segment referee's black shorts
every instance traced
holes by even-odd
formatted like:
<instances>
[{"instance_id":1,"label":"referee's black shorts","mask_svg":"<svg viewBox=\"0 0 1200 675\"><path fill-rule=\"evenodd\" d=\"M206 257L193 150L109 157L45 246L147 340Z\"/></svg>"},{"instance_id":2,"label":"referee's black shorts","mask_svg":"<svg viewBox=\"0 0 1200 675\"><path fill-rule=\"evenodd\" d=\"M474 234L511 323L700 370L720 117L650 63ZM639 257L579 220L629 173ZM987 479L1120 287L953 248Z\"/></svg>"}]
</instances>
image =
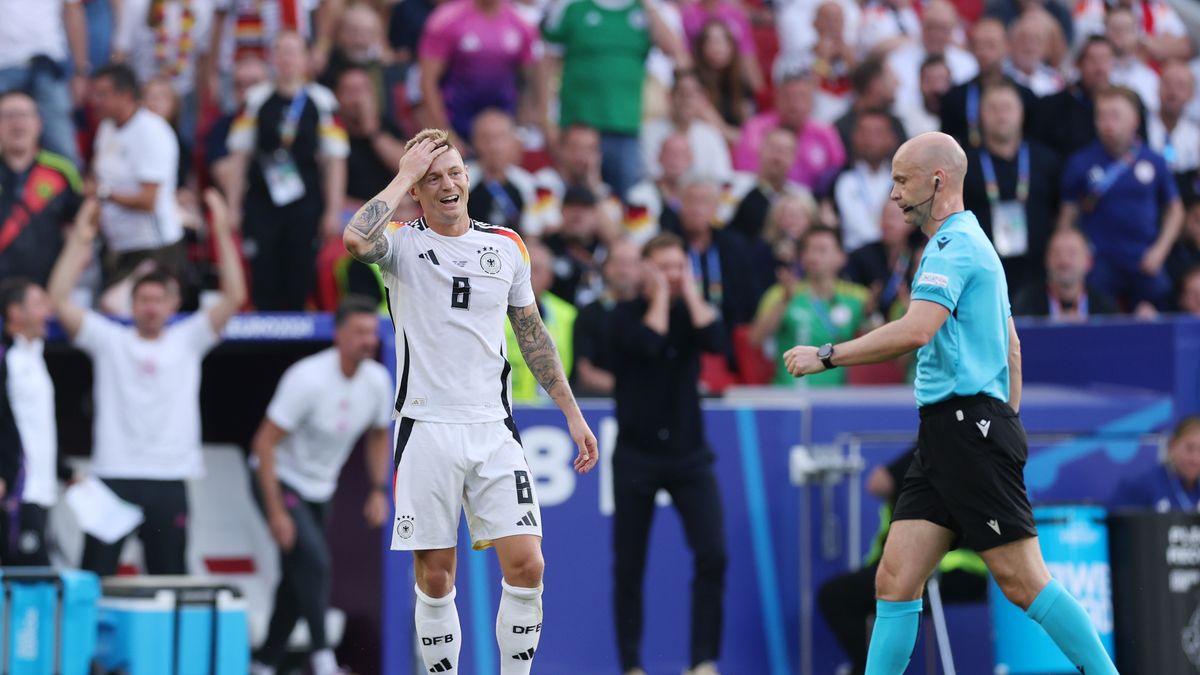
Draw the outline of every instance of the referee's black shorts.
<instances>
[{"instance_id":1,"label":"referee's black shorts","mask_svg":"<svg viewBox=\"0 0 1200 675\"><path fill-rule=\"evenodd\" d=\"M1036 535L1034 520L1024 481L1023 472L1027 457L1027 438L1018 416L1006 403L980 393L970 397L956 397L921 408L918 449L901 488L893 520L926 520L951 530L957 535L955 545L981 551Z\"/></svg>"}]
</instances>

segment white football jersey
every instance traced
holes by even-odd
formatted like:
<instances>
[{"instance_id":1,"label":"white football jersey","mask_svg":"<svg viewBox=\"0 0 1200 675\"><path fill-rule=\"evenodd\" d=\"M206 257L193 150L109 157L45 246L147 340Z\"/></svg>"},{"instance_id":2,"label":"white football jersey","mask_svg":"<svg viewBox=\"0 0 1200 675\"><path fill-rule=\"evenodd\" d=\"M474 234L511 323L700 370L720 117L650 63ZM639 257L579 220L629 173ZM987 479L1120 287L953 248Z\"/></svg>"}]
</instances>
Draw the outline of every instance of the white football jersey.
<instances>
[{"instance_id":1,"label":"white football jersey","mask_svg":"<svg viewBox=\"0 0 1200 675\"><path fill-rule=\"evenodd\" d=\"M524 307L534 303L528 252L516 231L475 221L463 236L449 237L435 233L422 219L392 224L387 236L389 251L378 263L385 282L388 305L395 331L397 371L396 416L431 422L470 423L504 420L510 416L510 368L506 353L505 324L508 306Z\"/></svg>"}]
</instances>

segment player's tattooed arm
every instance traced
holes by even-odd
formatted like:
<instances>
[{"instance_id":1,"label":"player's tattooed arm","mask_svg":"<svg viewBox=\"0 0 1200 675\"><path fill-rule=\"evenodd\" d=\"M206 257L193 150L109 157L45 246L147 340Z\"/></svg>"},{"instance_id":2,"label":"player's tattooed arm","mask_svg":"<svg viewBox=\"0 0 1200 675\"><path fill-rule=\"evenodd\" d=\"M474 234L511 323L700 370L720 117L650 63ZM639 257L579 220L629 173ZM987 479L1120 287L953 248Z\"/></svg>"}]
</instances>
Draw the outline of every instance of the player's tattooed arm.
<instances>
[{"instance_id":1,"label":"player's tattooed arm","mask_svg":"<svg viewBox=\"0 0 1200 675\"><path fill-rule=\"evenodd\" d=\"M524 307L509 306L508 315L522 355L530 371L549 396L564 410L569 406L574 405L574 397L569 386L557 349L542 320L535 303Z\"/></svg>"},{"instance_id":2,"label":"player's tattooed arm","mask_svg":"<svg viewBox=\"0 0 1200 675\"><path fill-rule=\"evenodd\" d=\"M362 240L353 245L347 240L347 250L358 260L367 264L378 262L387 254L389 247L385 234L388 220L393 210L385 201L377 198L370 201L359 209L347 227L347 233L355 235Z\"/></svg>"}]
</instances>

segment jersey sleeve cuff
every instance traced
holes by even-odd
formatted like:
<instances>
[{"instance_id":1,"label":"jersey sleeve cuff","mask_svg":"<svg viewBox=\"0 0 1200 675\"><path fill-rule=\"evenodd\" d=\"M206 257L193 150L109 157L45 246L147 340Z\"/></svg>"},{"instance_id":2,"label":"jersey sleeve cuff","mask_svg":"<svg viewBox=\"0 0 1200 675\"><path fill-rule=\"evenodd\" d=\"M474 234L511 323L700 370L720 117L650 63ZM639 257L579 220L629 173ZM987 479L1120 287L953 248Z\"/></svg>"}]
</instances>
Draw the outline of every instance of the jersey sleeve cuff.
<instances>
[{"instance_id":1,"label":"jersey sleeve cuff","mask_svg":"<svg viewBox=\"0 0 1200 675\"><path fill-rule=\"evenodd\" d=\"M955 308L955 304L950 299L938 292L927 290L915 290L910 298L915 301L920 300L927 301L936 303L944 307L949 311L953 312Z\"/></svg>"}]
</instances>

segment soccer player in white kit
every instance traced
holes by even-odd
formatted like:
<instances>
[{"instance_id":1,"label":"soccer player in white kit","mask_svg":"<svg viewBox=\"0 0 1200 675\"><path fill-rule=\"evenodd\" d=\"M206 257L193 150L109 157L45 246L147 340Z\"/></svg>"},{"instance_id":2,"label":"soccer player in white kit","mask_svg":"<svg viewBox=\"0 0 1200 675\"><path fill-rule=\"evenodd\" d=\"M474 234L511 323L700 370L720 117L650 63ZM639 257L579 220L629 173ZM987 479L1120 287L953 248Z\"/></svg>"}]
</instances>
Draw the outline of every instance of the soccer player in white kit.
<instances>
[{"instance_id":1,"label":"soccer player in white kit","mask_svg":"<svg viewBox=\"0 0 1200 675\"><path fill-rule=\"evenodd\" d=\"M437 673L457 673L461 631L454 603L457 531L460 508L465 508L474 548L495 547L503 574L503 589L496 625L501 675L528 675L542 630L541 516L533 477L526 462L510 406L510 368L505 351L504 319L507 313L528 367L568 419L569 431L579 450L573 467L582 474L591 470L599 459L596 440L578 408L552 340L544 328L530 284L529 256L521 239L513 230L471 220L467 211L469 184L467 169L445 130L425 129L408 142L393 182L358 211L344 232L345 247L359 261L380 265L396 336L397 375L394 492L396 507L391 548L413 551L416 582L415 624L426 670ZM390 216L407 196L420 204L424 217L389 228Z\"/></svg>"}]
</instances>

